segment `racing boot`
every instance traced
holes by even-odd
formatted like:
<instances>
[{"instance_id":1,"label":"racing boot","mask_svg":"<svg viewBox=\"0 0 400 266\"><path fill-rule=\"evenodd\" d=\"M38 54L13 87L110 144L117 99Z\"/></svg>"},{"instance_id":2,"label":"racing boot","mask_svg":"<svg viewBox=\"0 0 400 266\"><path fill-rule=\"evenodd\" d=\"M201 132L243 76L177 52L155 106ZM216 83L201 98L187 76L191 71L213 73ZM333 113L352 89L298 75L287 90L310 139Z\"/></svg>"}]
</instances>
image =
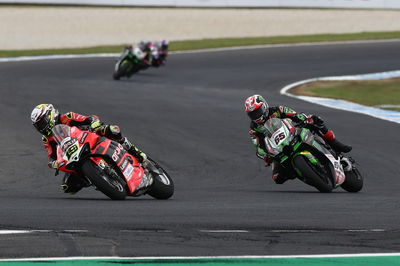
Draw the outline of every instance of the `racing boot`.
<instances>
[{"instance_id":1,"label":"racing boot","mask_svg":"<svg viewBox=\"0 0 400 266\"><path fill-rule=\"evenodd\" d=\"M322 137L330 147L334 150L339 153L344 152L342 153L347 153L351 151L352 149L352 147L343 143L339 142L336 138L334 134L331 130L327 130L325 134Z\"/></svg>"},{"instance_id":2,"label":"racing boot","mask_svg":"<svg viewBox=\"0 0 400 266\"><path fill-rule=\"evenodd\" d=\"M90 185L90 183L88 182L83 178L78 175L69 173L66 173L64 177L63 178L63 182L61 185L62 188L65 193L68 193L72 195L75 194L85 187L89 187Z\"/></svg>"},{"instance_id":3,"label":"racing boot","mask_svg":"<svg viewBox=\"0 0 400 266\"><path fill-rule=\"evenodd\" d=\"M141 163L142 163L147 160L147 157L145 153L144 153L140 150L132 143L125 137L120 141L120 144L126 149L128 153L132 155Z\"/></svg>"},{"instance_id":4,"label":"racing boot","mask_svg":"<svg viewBox=\"0 0 400 266\"><path fill-rule=\"evenodd\" d=\"M352 147L343 143L339 142L336 138L334 140L330 141L328 141L328 144L336 151L340 153L340 152L347 153L351 151L352 149Z\"/></svg>"},{"instance_id":5,"label":"racing boot","mask_svg":"<svg viewBox=\"0 0 400 266\"><path fill-rule=\"evenodd\" d=\"M274 163L273 164L272 178L276 184L282 184L289 180L295 179L296 177L289 174L280 164Z\"/></svg>"}]
</instances>

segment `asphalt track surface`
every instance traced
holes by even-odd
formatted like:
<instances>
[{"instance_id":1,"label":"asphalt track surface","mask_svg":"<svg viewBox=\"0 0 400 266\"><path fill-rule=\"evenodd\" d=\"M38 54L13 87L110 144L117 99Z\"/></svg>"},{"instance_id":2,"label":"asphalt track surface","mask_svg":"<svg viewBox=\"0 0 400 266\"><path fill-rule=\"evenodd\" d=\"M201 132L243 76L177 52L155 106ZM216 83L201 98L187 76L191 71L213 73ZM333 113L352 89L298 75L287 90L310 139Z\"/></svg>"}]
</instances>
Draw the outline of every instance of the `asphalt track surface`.
<instances>
[{"instance_id":1,"label":"asphalt track surface","mask_svg":"<svg viewBox=\"0 0 400 266\"><path fill-rule=\"evenodd\" d=\"M229 51L176 54L170 56L167 66L142 72L128 80L114 81L111 76L116 58L71 59L0 63L0 148L0 230L43 230L27 234L0 234L0 257L123 256L187 256L319 254L381 252L396 252L400 250L399 202L398 197L400 188L399 175L400 128L398 124L358 114L326 108L278 94L281 87L295 81L321 76L345 75L394 70L399 68L400 42L298 46ZM63 112L74 111L86 114L97 114L106 122L120 125L124 133L168 170L175 182L176 192L172 199L165 201L155 200L147 196L120 201L112 201L94 189L87 189L73 196L63 193L59 187L61 176L55 177L47 167L46 155L41 146L40 136L30 124L30 113L35 104L52 102ZM319 114L342 141L354 145L352 155L357 161L365 177L365 186L361 193L348 193L339 188L331 194L322 194L297 180L290 181L283 185L277 185L271 180L271 168L265 168L256 157L247 133L249 122L244 112L244 98L255 93L263 94L272 105L288 105L300 112Z\"/></svg>"}]
</instances>

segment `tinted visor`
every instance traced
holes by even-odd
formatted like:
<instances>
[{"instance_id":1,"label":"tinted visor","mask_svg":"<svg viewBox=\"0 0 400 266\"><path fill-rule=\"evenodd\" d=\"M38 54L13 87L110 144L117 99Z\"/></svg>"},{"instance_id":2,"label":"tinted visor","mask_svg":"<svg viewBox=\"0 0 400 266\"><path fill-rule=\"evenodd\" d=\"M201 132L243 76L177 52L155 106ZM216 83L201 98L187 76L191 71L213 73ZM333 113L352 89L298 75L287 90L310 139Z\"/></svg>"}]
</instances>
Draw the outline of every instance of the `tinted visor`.
<instances>
[{"instance_id":1,"label":"tinted visor","mask_svg":"<svg viewBox=\"0 0 400 266\"><path fill-rule=\"evenodd\" d=\"M45 115L38 121L34 124L35 128L41 133L45 135L46 135L48 126L50 121L49 115Z\"/></svg>"},{"instance_id":2,"label":"tinted visor","mask_svg":"<svg viewBox=\"0 0 400 266\"><path fill-rule=\"evenodd\" d=\"M247 113L251 120L256 120L262 117L262 115L264 115L266 111L266 109L264 105L261 106L261 107L251 112L249 112Z\"/></svg>"}]
</instances>

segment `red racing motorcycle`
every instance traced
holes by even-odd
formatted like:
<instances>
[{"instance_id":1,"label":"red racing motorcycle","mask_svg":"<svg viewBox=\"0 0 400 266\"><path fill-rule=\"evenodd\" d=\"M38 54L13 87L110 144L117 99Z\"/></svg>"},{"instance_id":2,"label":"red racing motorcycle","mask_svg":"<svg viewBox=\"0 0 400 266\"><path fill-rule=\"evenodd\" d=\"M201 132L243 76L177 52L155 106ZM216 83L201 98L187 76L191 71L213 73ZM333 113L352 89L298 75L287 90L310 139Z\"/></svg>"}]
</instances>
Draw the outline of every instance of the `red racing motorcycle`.
<instances>
[{"instance_id":1,"label":"red racing motorcycle","mask_svg":"<svg viewBox=\"0 0 400 266\"><path fill-rule=\"evenodd\" d=\"M89 131L82 130L76 127L70 127L61 123L53 128L53 134L57 144L57 160L60 170L64 172L76 174L84 178L87 183L93 186L110 198L114 200L123 200L128 196L137 196L148 194L157 199L168 199L174 194L174 185L172 180L166 171L153 160L149 158L145 163L140 164L137 159L126 151L121 144L104 137L98 135Z\"/></svg>"}]
</instances>

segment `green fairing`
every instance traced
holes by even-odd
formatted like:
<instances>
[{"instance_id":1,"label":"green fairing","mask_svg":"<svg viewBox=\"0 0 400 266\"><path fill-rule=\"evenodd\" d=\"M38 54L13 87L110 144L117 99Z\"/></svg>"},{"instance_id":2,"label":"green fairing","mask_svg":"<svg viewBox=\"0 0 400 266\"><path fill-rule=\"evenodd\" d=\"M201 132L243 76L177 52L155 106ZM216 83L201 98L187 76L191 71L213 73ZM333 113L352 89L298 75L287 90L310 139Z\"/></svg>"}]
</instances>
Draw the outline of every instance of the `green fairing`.
<instances>
[{"instance_id":1,"label":"green fairing","mask_svg":"<svg viewBox=\"0 0 400 266\"><path fill-rule=\"evenodd\" d=\"M266 130L265 126L263 125L260 126L256 128L254 128L254 131L264 134L265 134Z\"/></svg>"},{"instance_id":2,"label":"green fairing","mask_svg":"<svg viewBox=\"0 0 400 266\"><path fill-rule=\"evenodd\" d=\"M316 141L315 140L312 142L312 146L313 146L319 150L319 151L323 151L323 149L320 144Z\"/></svg>"},{"instance_id":3,"label":"green fairing","mask_svg":"<svg viewBox=\"0 0 400 266\"><path fill-rule=\"evenodd\" d=\"M301 142L298 142L294 145L293 150L296 151L301 144Z\"/></svg>"},{"instance_id":4,"label":"green fairing","mask_svg":"<svg viewBox=\"0 0 400 266\"><path fill-rule=\"evenodd\" d=\"M286 107L284 107L283 110L284 113L287 114L296 114L296 110L295 112L292 108Z\"/></svg>"},{"instance_id":5,"label":"green fairing","mask_svg":"<svg viewBox=\"0 0 400 266\"><path fill-rule=\"evenodd\" d=\"M280 163L282 163L288 159L289 157L285 155L286 156L284 156L281 158Z\"/></svg>"},{"instance_id":6,"label":"green fairing","mask_svg":"<svg viewBox=\"0 0 400 266\"><path fill-rule=\"evenodd\" d=\"M303 142L304 140L304 143L306 138L309 134L309 130L305 128L303 128L300 134L300 136Z\"/></svg>"},{"instance_id":7,"label":"green fairing","mask_svg":"<svg viewBox=\"0 0 400 266\"><path fill-rule=\"evenodd\" d=\"M257 152L258 154L262 156L266 156L267 154L263 149L259 148L258 147Z\"/></svg>"},{"instance_id":8,"label":"green fairing","mask_svg":"<svg viewBox=\"0 0 400 266\"><path fill-rule=\"evenodd\" d=\"M311 163L315 165L318 164L318 160L316 159L314 155L306 151L303 151L308 153L302 154L301 153L301 152L298 153L293 156L293 159L298 156L303 156L308 159ZM299 176L303 177L303 174L297 169L293 163L293 161L292 160L292 165L295 170L299 175Z\"/></svg>"},{"instance_id":9,"label":"green fairing","mask_svg":"<svg viewBox=\"0 0 400 266\"><path fill-rule=\"evenodd\" d=\"M297 117L298 118L302 121L306 120L307 118L307 116L303 114L298 114Z\"/></svg>"}]
</instances>

